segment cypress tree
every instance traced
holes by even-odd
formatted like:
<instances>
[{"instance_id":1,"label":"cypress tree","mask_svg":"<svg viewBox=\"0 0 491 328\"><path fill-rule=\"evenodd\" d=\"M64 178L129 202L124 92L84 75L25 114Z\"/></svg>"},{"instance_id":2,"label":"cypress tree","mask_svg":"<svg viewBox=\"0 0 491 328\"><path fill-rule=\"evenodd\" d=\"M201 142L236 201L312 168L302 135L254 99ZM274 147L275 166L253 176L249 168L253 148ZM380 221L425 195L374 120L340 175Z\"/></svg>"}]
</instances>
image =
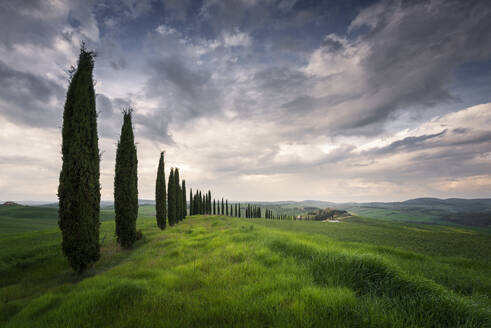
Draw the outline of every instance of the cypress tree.
<instances>
[{"instance_id":1,"label":"cypress tree","mask_svg":"<svg viewBox=\"0 0 491 328\"><path fill-rule=\"evenodd\" d=\"M192 188L190 188L189 201L189 215L194 215L193 210L193 201Z\"/></svg>"},{"instance_id":2,"label":"cypress tree","mask_svg":"<svg viewBox=\"0 0 491 328\"><path fill-rule=\"evenodd\" d=\"M204 196L204 210L205 214L209 214L208 209L208 195L207 192Z\"/></svg>"},{"instance_id":3,"label":"cypress tree","mask_svg":"<svg viewBox=\"0 0 491 328\"><path fill-rule=\"evenodd\" d=\"M182 180L182 208L183 210L182 215L183 219L186 218L187 214L187 201L186 196L187 198L186 189L185 180Z\"/></svg>"},{"instance_id":4,"label":"cypress tree","mask_svg":"<svg viewBox=\"0 0 491 328\"><path fill-rule=\"evenodd\" d=\"M168 181L168 215L169 225L172 226L177 222L175 220L176 216L176 203L174 183L175 179L174 178L174 168L171 168Z\"/></svg>"},{"instance_id":5,"label":"cypress tree","mask_svg":"<svg viewBox=\"0 0 491 328\"><path fill-rule=\"evenodd\" d=\"M213 215L216 215L216 202L214 198L213 201Z\"/></svg>"},{"instance_id":6,"label":"cypress tree","mask_svg":"<svg viewBox=\"0 0 491 328\"><path fill-rule=\"evenodd\" d=\"M194 209L194 214L199 214L198 207L198 191L196 191L194 197L193 203Z\"/></svg>"},{"instance_id":7,"label":"cypress tree","mask_svg":"<svg viewBox=\"0 0 491 328\"><path fill-rule=\"evenodd\" d=\"M100 201L99 162L100 158L98 144L96 106L93 79L94 53L86 50L84 44L82 44L77 67L71 78L67 93L63 116L62 139L62 168L60 173L58 190L59 206L59 219L58 223L62 233L62 249L72 268L81 274L88 266L100 259L99 228Z\"/></svg>"},{"instance_id":8,"label":"cypress tree","mask_svg":"<svg viewBox=\"0 0 491 328\"><path fill-rule=\"evenodd\" d=\"M203 214L203 209L202 205L203 203L202 199L202 195L201 191L199 191L198 196L198 205L199 203L198 212L199 214Z\"/></svg>"},{"instance_id":9,"label":"cypress tree","mask_svg":"<svg viewBox=\"0 0 491 328\"><path fill-rule=\"evenodd\" d=\"M230 215L229 214L228 201L229 200L226 200L225 205L226 212L226 216Z\"/></svg>"},{"instance_id":10,"label":"cypress tree","mask_svg":"<svg viewBox=\"0 0 491 328\"><path fill-rule=\"evenodd\" d=\"M193 204L194 208L194 214L199 214L198 205L199 205L198 202L198 192L197 190L194 196Z\"/></svg>"},{"instance_id":11,"label":"cypress tree","mask_svg":"<svg viewBox=\"0 0 491 328\"><path fill-rule=\"evenodd\" d=\"M136 223L138 212L138 198L137 175L137 155L132 126L132 109L128 109L123 112L124 116L120 139L117 146L114 185L114 199L116 234L118 243L125 248L130 248L136 240Z\"/></svg>"},{"instance_id":12,"label":"cypress tree","mask_svg":"<svg viewBox=\"0 0 491 328\"><path fill-rule=\"evenodd\" d=\"M221 207L221 215L224 215L225 214L224 201L223 197L222 196Z\"/></svg>"},{"instance_id":13,"label":"cypress tree","mask_svg":"<svg viewBox=\"0 0 491 328\"><path fill-rule=\"evenodd\" d=\"M166 202L167 198L166 191L165 166L164 159L164 152L161 152L160 157L157 175L156 184L155 198L156 204L156 214L157 224L160 229L166 229L167 213L167 209Z\"/></svg>"},{"instance_id":14,"label":"cypress tree","mask_svg":"<svg viewBox=\"0 0 491 328\"><path fill-rule=\"evenodd\" d=\"M174 174L174 186L175 190L174 191L176 196L175 199L176 215L175 219L175 223L177 223L182 220L182 195L180 183L179 173L179 169L175 167Z\"/></svg>"}]
</instances>

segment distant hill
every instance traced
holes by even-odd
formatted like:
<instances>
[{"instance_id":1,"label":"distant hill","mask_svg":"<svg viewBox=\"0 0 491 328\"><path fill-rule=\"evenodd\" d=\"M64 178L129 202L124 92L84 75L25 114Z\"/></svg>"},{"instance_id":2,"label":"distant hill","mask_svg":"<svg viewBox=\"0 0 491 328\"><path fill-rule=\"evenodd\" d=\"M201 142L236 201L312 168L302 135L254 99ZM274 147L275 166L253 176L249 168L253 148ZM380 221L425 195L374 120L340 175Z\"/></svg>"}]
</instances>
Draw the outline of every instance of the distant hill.
<instances>
[{"instance_id":1,"label":"distant hill","mask_svg":"<svg viewBox=\"0 0 491 328\"><path fill-rule=\"evenodd\" d=\"M448 199L428 198L418 198L399 202L341 203L314 200L294 201L262 202L250 202L260 206L272 210L275 215L285 215L292 216L305 215L323 208L330 208L345 211L360 216L391 221L453 225L461 225L481 227L491 227L491 199L466 199L452 198ZM16 202L6 206L0 204L0 233L7 232L26 231L48 229L57 227L58 217L58 203L44 203L43 205L31 206L21 205L25 202ZM101 221L114 220L113 201L101 201ZM150 217L154 216L154 201L141 199L139 212L141 216ZM241 201L242 205L249 203Z\"/></svg>"},{"instance_id":2,"label":"distant hill","mask_svg":"<svg viewBox=\"0 0 491 328\"><path fill-rule=\"evenodd\" d=\"M417 198L399 202L374 202L358 203L354 202L346 203L338 203L314 200L294 201L262 202L255 202L255 204L266 207L280 214L297 215L305 215L314 208L333 208L347 211L356 215L385 220L405 222L443 224L454 224L486 227L491 225L491 221L487 219L491 213L491 199L487 198L481 199L468 199L452 198L448 199L430 198Z\"/></svg>"}]
</instances>

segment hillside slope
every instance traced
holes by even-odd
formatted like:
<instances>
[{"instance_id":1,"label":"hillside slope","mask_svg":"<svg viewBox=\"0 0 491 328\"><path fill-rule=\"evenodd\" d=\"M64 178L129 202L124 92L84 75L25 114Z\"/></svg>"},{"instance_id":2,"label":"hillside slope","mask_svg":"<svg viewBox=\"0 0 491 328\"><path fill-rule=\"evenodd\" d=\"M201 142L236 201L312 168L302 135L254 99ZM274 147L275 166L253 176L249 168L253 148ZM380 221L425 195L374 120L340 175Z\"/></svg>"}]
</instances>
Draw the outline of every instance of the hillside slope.
<instances>
[{"instance_id":1,"label":"hillside slope","mask_svg":"<svg viewBox=\"0 0 491 328\"><path fill-rule=\"evenodd\" d=\"M81 278L71 272L59 249L60 236L57 230L14 234L0 239L0 325L7 327L193 327L201 326L314 327L451 327L482 327L491 325L489 308L491 292L491 235L477 230L435 226L399 225L355 218L339 224L198 216L188 218L175 227L162 231L156 228L154 218L139 218L138 224L145 236L132 251L123 251L115 243L113 222L104 222L101 227L102 259Z\"/></svg>"}]
</instances>

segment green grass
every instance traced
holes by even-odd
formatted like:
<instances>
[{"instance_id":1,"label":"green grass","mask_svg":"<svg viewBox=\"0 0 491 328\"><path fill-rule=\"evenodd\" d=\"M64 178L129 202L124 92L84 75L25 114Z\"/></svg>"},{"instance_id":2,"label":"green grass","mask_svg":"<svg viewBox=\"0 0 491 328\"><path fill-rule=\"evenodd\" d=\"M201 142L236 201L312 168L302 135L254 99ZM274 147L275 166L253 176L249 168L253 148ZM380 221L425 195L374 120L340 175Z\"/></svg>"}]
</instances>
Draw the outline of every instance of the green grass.
<instances>
[{"instance_id":1,"label":"green grass","mask_svg":"<svg viewBox=\"0 0 491 328\"><path fill-rule=\"evenodd\" d=\"M406 225L356 218L340 223L255 220L206 216L194 216L163 232L157 229L154 217L138 218L138 228L143 230L144 238L130 251L121 250L114 241L114 222L103 222L101 226L102 259L82 276L73 274L62 255L60 248L60 233L56 230L7 234L0 237L0 327L168 327L227 326L286 327L491 327L491 234L477 230L439 226Z\"/></svg>"},{"instance_id":2,"label":"green grass","mask_svg":"<svg viewBox=\"0 0 491 328\"><path fill-rule=\"evenodd\" d=\"M20 205L4 206L0 205L0 234L3 233L22 232L43 230L56 228L58 225L58 210L56 207L40 206L26 206ZM148 216L155 215L155 205L145 205L139 207L139 216ZM101 221L109 221L114 220L114 208L103 208L101 211Z\"/></svg>"},{"instance_id":3,"label":"green grass","mask_svg":"<svg viewBox=\"0 0 491 328\"><path fill-rule=\"evenodd\" d=\"M425 223L432 223L449 224L449 222L445 222L440 219L440 217L444 212L436 210L432 211L424 209L408 208L403 210L380 208L361 206L352 206L350 207L343 208L352 213L361 216L385 220L402 222Z\"/></svg>"}]
</instances>

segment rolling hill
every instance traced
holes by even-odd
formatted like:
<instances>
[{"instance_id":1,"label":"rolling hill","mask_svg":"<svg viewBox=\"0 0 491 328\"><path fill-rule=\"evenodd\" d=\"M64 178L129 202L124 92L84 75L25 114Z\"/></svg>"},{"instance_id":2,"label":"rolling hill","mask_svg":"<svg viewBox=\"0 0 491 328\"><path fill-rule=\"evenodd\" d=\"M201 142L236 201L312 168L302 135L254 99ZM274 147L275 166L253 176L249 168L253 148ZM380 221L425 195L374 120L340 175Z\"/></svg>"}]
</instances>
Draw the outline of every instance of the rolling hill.
<instances>
[{"instance_id":1,"label":"rolling hill","mask_svg":"<svg viewBox=\"0 0 491 328\"><path fill-rule=\"evenodd\" d=\"M210 216L192 216L175 226L162 231L157 228L153 217L139 218L138 225L144 236L131 251L121 250L114 239L114 222L103 222L101 226L102 258L82 276L73 273L61 252L59 231L55 229L39 232L11 233L0 238L0 326L5 327L220 327L228 326L273 327L483 327L491 325L491 234L477 229L387 222L353 217L342 223L250 219Z\"/></svg>"}]
</instances>

